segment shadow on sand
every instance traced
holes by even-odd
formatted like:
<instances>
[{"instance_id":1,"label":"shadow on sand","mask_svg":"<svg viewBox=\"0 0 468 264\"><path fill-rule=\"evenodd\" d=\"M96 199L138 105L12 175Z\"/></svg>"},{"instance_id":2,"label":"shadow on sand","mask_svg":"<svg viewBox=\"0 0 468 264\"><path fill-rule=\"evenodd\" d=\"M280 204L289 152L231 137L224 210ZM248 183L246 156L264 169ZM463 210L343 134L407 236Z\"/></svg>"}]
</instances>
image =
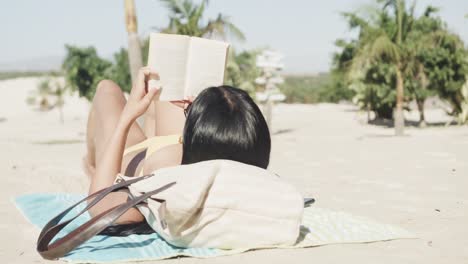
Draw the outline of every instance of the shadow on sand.
<instances>
[{"instance_id":1,"label":"shadow on sand","mask_svg":"<svg viewBox=\"0 0 468 264\"><path fill-rule=\"evenodd\" d=\"M293 129L280 129L278 130L273 132L272 134L275 135L285 134L290 133L294 131Z\"/></svg>"},{"instance_id":2,"label":"shadow on sand","mask_svg":"<svg viewBox=\"0 0 468 264\"><path fill-rule=\"evenodd\" d=\"M425 122L425 124L422 124L418 121L413 121L405 120L405 126L408 127L424 128L427 127L437 127L454 126L458 125L456 121L453 120L448 122ZM385 127L389 128L393 128L394 124L393 120L387 119L375 119L367 122L368 124L373 125Z\"/></svg>"}]
</instances>

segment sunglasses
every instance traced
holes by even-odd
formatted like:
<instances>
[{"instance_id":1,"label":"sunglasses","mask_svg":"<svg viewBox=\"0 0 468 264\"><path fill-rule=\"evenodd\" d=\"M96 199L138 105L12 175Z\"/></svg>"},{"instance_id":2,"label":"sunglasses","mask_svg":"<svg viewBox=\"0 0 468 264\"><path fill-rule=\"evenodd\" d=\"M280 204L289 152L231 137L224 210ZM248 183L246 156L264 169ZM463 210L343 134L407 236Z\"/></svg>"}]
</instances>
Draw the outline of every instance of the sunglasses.
<instances>
[{"instance_id":1,"label":"sunglasses","mask_svg":"<svg viewBox=\"0 0 468 264\"><path fill-rule=\"evenodd\" d=\"M192 104L192 101L188 100L176 100L178 101L173 101L171 102L183 108L184 114L187 117L189 111Z\"/></svg>"},{"instance_id":2,"label":"sunglasses","mask_svg":"<svg viewBox=\"0 0 468 264\"><path fill-rule=\"evenodd\" d=\"M192 104L191 101L190 104L189 102L185 108L184 106L184 113L185 117L187 117L189 110Z\"/></svg>"}]
</instances>

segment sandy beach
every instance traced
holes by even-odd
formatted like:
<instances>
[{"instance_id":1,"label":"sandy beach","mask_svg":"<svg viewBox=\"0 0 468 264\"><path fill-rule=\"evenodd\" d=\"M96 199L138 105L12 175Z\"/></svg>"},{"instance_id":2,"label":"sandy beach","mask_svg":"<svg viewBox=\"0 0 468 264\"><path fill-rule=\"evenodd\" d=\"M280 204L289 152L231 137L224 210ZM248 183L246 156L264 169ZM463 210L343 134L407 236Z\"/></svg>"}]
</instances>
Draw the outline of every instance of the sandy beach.
<instances>
[{"instance_id":1,"label":"sandy beach","mask_svg":"<svg viewBox=\"0 0 468 264\"><path fill-rule=\"evenodd\" d=\"M366 244L351 244L331 245L313 248L288 250L260 250L233 256L207 259L182 258L163 261L169 263L410 263L468 263L468 126L432 126L422 129L409 126L404 137L395 137L393 128L366 124L366 114L353 105L320 104L316 105L292 105L280 104L274 108L272 161L270 169L296 186L306 196L315 197L317 206L368 217L383 223L398 225L415 234L419 239L399 240ZM41 192L60 192L83 193L87 191L88 180L81 168L81 160L85 150L85 127L89 103L75 96L67 96L64 110L66 123L60 124L58 111L40 112L26 104L26 96L37 86L38 78L22 78L0 82L0 168L2 183L0 187L0 210L3 220L0 224L1 241L0 248L0 259L2 263L45 263L35 251L35 243L40 230L32 226L14 206L11 199L21 194ZM450 120L440 109L428 109L426 116L428 123L444 123ZM409 120L417 121L417 112L407 116Z\"/></svg>"}]
</instances>

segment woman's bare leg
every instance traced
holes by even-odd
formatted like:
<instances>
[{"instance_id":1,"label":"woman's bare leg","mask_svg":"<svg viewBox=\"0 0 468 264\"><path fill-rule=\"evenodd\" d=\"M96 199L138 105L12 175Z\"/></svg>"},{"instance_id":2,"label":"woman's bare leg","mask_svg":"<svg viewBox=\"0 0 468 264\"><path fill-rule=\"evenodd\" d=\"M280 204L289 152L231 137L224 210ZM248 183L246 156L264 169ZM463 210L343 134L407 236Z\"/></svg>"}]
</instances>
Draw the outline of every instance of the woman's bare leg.
<instances>
[{"instance_id":1,"label":"woman's bare leg","mask_svg":"<svg viewBox=\"0 0 468 264\"><path fill-rule=\"evenodd\" d=\"M87 131L87 149L88 153L86 157L86 161L88 164L88 170L92 177L93 175L93 169L102 157L102 155L108 139L112 134L117 124L123 109L126 103L126 100L120 87L112 81L106 80L102 80L98 85L95 96L94 96L88 120ZM126 147L134 145L146 139L146 138L142 130L135 121L130 130L126 142Z\"/></svg>"}]
</instances>

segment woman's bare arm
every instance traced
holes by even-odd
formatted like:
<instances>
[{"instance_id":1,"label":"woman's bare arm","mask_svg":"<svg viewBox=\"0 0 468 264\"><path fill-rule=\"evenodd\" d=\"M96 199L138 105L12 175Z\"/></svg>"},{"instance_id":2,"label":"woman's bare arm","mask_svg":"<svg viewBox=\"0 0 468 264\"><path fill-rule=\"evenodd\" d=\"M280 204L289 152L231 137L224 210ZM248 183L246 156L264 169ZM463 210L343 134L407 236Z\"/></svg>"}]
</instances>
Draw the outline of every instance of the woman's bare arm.
<instances>
[{"instance_id":1,"label":"woman's bare arm","mask_svg":"<svg viewBox=\"0 0 468 264\"><path fill-rule=\"evenodd\" d=\"M136 83L132 90L126 105L121 115L114 133L108 141L101 159L96 166L96 173L91 182L89 192L92 193L112 185L121 168L123 154L126 140L130 127L137 118L145 112L153 99L159 91L158 89L150 89L146 93L146 80L151 76L157 77L158 74L148 68L142 68L140 72ZM90 210L90 214L94 216L125 201L128 196L124 193L113 193L102 200ZM120 217L118 222L141 221L142 217L135 209Z\"/></svg>"}]
</instances>

